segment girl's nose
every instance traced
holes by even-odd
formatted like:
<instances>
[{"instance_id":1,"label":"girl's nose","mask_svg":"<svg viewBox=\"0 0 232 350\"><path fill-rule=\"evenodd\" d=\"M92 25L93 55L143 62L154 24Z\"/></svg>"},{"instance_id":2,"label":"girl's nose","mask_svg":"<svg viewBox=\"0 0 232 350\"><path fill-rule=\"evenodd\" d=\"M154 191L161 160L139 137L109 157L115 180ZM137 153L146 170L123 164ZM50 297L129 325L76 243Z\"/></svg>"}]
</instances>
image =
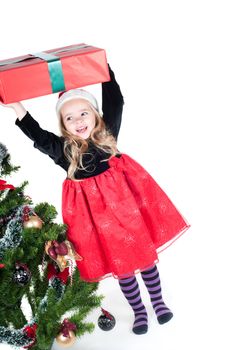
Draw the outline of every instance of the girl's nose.
<instances>
[{"instance_id":1,"label":"girl's nose","mask_svg":"<svg viewBox=\"0 0 232 350\"><path fill-rule=\"evenodd\" d=\"M83 122L84 117L83 119L83 117L78 117L78 119L77 117L75 121L78 123Z\"/></svg>"}]
</instances>

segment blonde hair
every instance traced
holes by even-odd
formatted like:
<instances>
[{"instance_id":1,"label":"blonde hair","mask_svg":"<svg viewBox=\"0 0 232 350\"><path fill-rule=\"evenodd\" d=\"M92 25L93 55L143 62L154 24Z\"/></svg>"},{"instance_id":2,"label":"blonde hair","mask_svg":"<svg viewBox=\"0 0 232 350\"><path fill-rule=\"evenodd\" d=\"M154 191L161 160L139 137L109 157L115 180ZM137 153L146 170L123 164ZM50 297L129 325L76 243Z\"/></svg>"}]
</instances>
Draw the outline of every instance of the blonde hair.
<instances>
[{"instance_id":1,"label":"blonde hair","mask_svg":"<svg viewBox=\"0 0 232 350\"><path fill-rule=\"evenodd\" d=\"M83 139L67 131L64 125L61 114L59 116L59 120L61 133L65 140L64 149L64 153L66 157L70 163L68 170L68 178L72 179L76 178L74 176L76 170L94 171L94 169L88 170L88 166L85 167L83 164L83 155L88 154L89 143L92 142L96 147L113 156L118 153L116 141L112 134L106 129L106 126L99 112L89 103L88 104L89 106L94 113L96 119L95 126L92 131L88 139ZM106 159L101 161L108 161Z\"/></svg>"}]
</instances>

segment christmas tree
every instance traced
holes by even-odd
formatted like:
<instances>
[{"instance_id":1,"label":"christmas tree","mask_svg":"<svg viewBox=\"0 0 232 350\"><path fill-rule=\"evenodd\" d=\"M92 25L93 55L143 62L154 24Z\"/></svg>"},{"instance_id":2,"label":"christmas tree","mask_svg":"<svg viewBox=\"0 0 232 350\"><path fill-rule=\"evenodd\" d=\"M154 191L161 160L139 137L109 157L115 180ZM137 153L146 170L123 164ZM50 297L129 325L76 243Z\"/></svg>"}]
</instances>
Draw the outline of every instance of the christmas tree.
<instances>
[{"instance_id":1,"label":"christmas tree","mask_svg":"<svg viewBox=\"0 0 232 350\"><path fill-rule=\"evenodd\" d=\"M74 250L71 244L66 238L66 225L53 222L57 215L55 207L46 203L40 203L34 207L31 198L23 193L28 182L16 187L1 178L0 183L0 316L0 343L5 343L20 348L29 348L33 350L46 350L51 348L55 338L60 345L67 346L72 344L76 338L81 336L86 332L91 332L95 326L91 323L86 323L85 318L92 309L99 306L102 297L97 295L97 283L87 283L79 279L79 271L75 266L75 261L82 258ZM0 143L0 178L8 176L20 168L12 166L8 152L5 146ZM30 319L26 318L22 305L22 300L26 301L31 313Z\"/></svg>"}]
</instances>

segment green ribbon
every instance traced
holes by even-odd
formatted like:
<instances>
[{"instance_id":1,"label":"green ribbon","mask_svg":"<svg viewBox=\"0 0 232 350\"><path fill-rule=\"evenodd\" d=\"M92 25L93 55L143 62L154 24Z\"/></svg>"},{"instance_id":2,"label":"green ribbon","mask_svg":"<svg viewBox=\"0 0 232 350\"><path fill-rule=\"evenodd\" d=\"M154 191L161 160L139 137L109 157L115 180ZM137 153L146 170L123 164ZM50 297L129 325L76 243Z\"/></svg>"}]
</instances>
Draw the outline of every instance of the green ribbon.
<instances>
[{"instance_id":1,"label":"green ribbon","mask_svg":"<svg viewBox=\"0 0 232 350\"><path fill-rule=\"evenodd\" d=\"M40 58L48 63L48 69L52 88L52 92L54 93L65 90L65 85L63 72L61 63L60 58L54 55L43 52L42 52L31 54L34 56Z\"/></svg>"},{"instance_id":2,"label":"green ribbon","mask_svg":"<svg viewBox=\"0 0 232 350\"><path fill-rule=\"evenodd\" d=\"M33 59L34 57L39 58L47 62L48 64L48 69L52 88L52 92L55 93L60 91L64 91L65 89L64 75L63 74L62 65L59 57L45 52L39 52L37 53L31 54L31 56L23 59L11 59L5 60L0 62L0 67L3 66L14 64L16 64L24 61ZM66 52L80 49L87 48L90 46L83 44L85 45L78 45L71 48L63 49L57 50L59 51L54 52L54 54L62 52Z\"/></svg>"}]
</instances>

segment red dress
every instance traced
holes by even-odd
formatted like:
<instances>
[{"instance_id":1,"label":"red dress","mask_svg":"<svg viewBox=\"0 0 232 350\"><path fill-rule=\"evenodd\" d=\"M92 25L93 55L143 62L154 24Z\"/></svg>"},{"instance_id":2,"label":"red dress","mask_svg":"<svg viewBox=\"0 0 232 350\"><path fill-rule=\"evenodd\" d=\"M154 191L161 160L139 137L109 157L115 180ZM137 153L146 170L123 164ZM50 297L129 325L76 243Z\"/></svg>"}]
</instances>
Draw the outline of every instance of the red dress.
<instances>
[{"instance_id":1,"label":"red dress","mask_svg":"<svg viewBox=\"0 0 232 350\"><path fill-rule=\"evenodd\" d=\"M146 170L128 155L122 154L121 158L113 157L108 161L110 168L98 175L79 181L66 179L63 184L62 212L64 221L68 226L67 236L83 259L77 263L81 278L87 281L98 281L108 276L113 276L120 279L130 276L137 272L142 271L153 265L158 261L157 253L173 242L177 238L187 229L189 225L164 192Z\"/></svg>"}]
</instances>

